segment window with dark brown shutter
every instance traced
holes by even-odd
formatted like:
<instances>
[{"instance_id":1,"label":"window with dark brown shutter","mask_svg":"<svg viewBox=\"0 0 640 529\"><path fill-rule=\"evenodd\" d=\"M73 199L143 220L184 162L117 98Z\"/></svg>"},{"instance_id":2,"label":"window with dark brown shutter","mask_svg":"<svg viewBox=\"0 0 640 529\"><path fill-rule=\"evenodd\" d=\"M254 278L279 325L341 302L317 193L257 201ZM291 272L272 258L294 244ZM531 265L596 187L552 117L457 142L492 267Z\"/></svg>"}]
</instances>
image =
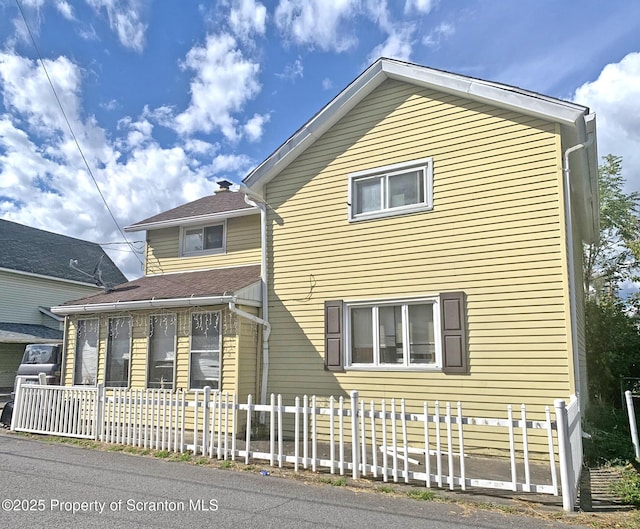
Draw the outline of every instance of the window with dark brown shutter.
<instances>
[{"instance_id":1,"label":"window with dark brown shutter","mask_svg":"<svg viewBox=\"0 0 640 529\"><path fill-rule=\"evenodd\" d=\"M343 332L343 300L330 300L325 302L325 369L333 371L344 371L343 358L343 345L344 341Z\"/></svg>"},{"instance_id":2,"label":"window with dark brown shutter","mask_svg":"<svg viewBox=\"0 0 640 529\"><path fill-rule=\"evenodd\" d=\"M466 298L464 292L449 292L440 294L440 302L442 337L443 372L448 373L466 373L468 370L468 362L466 328Z\"/></svg>"}]
</instances>

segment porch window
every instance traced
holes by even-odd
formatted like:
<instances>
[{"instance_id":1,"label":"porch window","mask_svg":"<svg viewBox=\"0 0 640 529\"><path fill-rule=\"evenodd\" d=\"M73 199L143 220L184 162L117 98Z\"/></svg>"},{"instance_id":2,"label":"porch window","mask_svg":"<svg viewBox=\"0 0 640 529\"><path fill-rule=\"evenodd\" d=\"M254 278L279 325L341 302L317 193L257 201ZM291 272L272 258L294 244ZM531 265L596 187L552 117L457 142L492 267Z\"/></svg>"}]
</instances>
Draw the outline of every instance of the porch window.
<instances>
[{"instance_id":1,"label":"porch window","mask_svg":"<svg viewBox=\"0 0 640 529\"><path fill-rule=\"evenodd\" d=\"M349 342L348 351L348 366L367 368L438 368L441 364L438 343L439 316L437 299L427 299L370 303L355 303L347 305L348 313Z\"/></svg>"},{"instance_id":2,"label":"porch window","mask_svg":"<svg viewBox=\"0 0 640 529\"><path fill-rule=\"evenodd\" d=\"M97 381L98 351L99 329L99 319L83 319L77 321L77 329L75 355L74 376L74 385L95 385Z\"/></svg>"},{"instance_id":3,"label":"porch window","mask_svg":"<svg viewBox=\"0 0 640 529\"><path fill-rule=\"evenodd\" d=\"M189 389L201 389L208 386L214 389L219 389L220 379L220 362L221 340L220 326L221 312L204 312L192 314L191 323L190 373L189 384Z\"/></svg>"},{"instance_id":4,"label":"porch window","mask_svg":"<svg viewBox=\"0 0 640 529\"><path fill-rule=\"evenodd\" d=\"M191 255L215 253L221 253L225 251L225 223L215 224L216 225L183 228L181 233L182 237L181 251L181 255Z\"/></svg>"},{"instance_id":5,"label":"porch window","mask_svg":"<svg viewBox=\"0 0 640 529\"><path fill-rule=\"evenodd\" d=\"M131 348L131 317L117 317L109 319L108 328L108 335L106 359L105 385L108 387L128 387L129 383L129 372Z\"/></svg>"},{"instance_id":6,"label":"porch window","mask_svg":"<svg viewBox=\"0 0 640 529\"><path fill-rule=\"evenodd\" d=\"M425 210L432 208L432 158L428 158L406 163L402 163L349 174L349 220L354 221Z\"/></svg>"},{"instance_id":7,"label":"porch window","mask_svg":"<svg viewBox=\"0 0 640 529\"><path fill-rule=\"evenodd\" d=\"M176 329L176 316L172 314L151 316L149 324L148 355L148 371L147 388L170 389L174 389L175 371Z\"/></svg>"}]
</instances>

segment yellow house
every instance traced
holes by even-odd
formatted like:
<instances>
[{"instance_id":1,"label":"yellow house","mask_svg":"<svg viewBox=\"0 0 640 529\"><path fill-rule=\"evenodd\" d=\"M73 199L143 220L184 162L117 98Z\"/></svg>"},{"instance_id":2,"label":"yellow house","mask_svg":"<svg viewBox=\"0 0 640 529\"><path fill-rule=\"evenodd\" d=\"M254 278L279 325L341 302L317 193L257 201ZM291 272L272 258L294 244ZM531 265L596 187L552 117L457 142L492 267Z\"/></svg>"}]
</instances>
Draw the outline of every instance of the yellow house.
<instances>
[{"instance_id":1,"label":"yellow house","mask_svg":"<svg viewBox=\"0 0 640 529\"><path fill-rule=\"evenodd\" d=\"M92 385L103 383L106 388L118 387L197 390L205 387L237 394L241 398L257 392L259 350L262 320L258 316L262 299L260 223L260 210L240 193L229 191L229 183L222 181L217 193L162 213L125 228L129 231L146 231L146 252L144 276L99 294L66 303L52 310L66 317L63 375L65 385Z\"/></svg>"},{"instance_id":2,"label":"yellow house","mask_svg":"<svg viewBox=\"0 0 640 529\"><path fill-rule=\"evenodd\" d=\"M196 390L205 386L236 393L240 403L251 393L257 402L267 403L269 393L282 394L285 404L302 395L345 397L354 389L364 401L404 397L408 410L422 410L423 402L463 402L466 417L505 417L507 405L527 404L530 418L544 419L544 409L558 399L578 401L584 409L587 397L581 242L593 241L599 232L595 116L585 107L521 89L388 59L379 59L245 178L238 193L226 189L129 226L127 231L147 231L145 276L115 289L54 308L66 318L65 383ZM468 449L503 448L502 444L470 428ZM542 437L531 442L544 452L548 441Z\"/></svg>"},{"instance_id":3,"label":"yellow house","mask_svg":"<svg viewBox=\"0 0 640 529\"><path fill-rule=\"evenodd\" d=\"M409 408L420 410L423 401L463 401L468 417L505 417L507 405L526 403L533 416L543 418L544 407L559 399L578 399L584 407L587 397L581 244L594 240L598 233L598 204L595 117L586 107L521 89L393 60L380 58L244 179L245 190L264 209L268 292L263 302L272 331L268 344L268 392L282 393L286 402L303 393L341 396L358 389L361 399L405 398ZM491 446L491 439L470 440L478 446Z\"/></svg>"}]
</instances>

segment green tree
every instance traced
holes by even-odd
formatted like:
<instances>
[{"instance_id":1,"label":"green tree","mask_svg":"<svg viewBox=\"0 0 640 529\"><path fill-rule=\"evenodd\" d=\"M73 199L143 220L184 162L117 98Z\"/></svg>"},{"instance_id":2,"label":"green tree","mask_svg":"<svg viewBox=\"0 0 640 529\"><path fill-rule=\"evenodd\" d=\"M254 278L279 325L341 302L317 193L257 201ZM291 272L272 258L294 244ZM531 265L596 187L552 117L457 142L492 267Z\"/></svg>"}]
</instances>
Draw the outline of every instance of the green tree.
<instances>
[{"instance_id":1,"label":"green tree","mask_svg":"<svg viewBox=\"0 0 640 529\"><path fill-rule=\"evenodd\" d=\"M590 398L607 402L618 402L620 397L620 377L640 377L640 326L638 297L621 297L620 285L627 280L636 280L640 266L640 192L624 192L625 179L622 174L622 158L610 154L604 157L599 170L600 217L600 236L598 242L584 246L584 274L586 298L586 348Z\"/></svg>"},{"instance_id":2,"label":"green tree","mask_svg":"<svg viewBox=\"0 0 640 529\"><path fill-rule=\"evenodd\" d=\"M600 236L598 242L585 246L584 257L584 270L585 290L588 296L605 297L617 297L620 284L625 281L637 279L640 260L640 192L624 193L625 180L622 174L622 158L611 154L603 157L603 163L599 167L600 221Z\"/></svg>"}]
</instances>

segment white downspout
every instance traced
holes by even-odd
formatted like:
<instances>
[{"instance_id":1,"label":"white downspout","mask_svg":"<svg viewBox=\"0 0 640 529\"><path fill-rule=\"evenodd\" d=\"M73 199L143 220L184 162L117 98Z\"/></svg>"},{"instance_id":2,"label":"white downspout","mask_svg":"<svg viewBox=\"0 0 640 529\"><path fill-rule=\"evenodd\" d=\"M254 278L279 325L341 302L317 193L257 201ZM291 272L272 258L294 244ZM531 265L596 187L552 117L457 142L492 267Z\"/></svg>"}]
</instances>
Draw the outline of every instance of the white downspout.
<instances>
[{"instance_id":1,"label":"white downspout","mask_svg":"<svg viewBox=\"0 0 640 529\"><path fill-rule=\"evenodd\" d=\"M266 204L261 200L256 198L255 203L249 196L249 190L245 186L241 186L241 191L245 193L244 199L247 204L258 207L261 212L261 271L262 293L262 319L265 330L263 336L263 362L260 403L264 405L267 403L267 391L269 367L269 339L271 327L268 321L269 315L268 293L267 254L267 223ZM260 414L260 422L264 422L265 415L264 412Z\"/></svg>"},{"instance_id":2,"label":"white downspout","mask_svg":"<svg viewBox=\"0 0 640 529\"><path fill-rule=\"evenodd\" d=\"M579 361L577 319L577 310L574 249L573 227L570 189L570 173L569 156L574 152L590 146L594 140L594 135L590 132L586 141L566 149L564 153L564 200L566 220L568 253L570 314L571 318L572 348L574 367L574 376L577 400L580 408L580 394L581 390L580 383Z\"/></svg>"}]
</instances>

